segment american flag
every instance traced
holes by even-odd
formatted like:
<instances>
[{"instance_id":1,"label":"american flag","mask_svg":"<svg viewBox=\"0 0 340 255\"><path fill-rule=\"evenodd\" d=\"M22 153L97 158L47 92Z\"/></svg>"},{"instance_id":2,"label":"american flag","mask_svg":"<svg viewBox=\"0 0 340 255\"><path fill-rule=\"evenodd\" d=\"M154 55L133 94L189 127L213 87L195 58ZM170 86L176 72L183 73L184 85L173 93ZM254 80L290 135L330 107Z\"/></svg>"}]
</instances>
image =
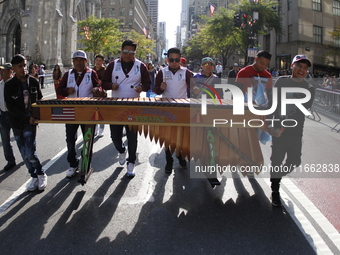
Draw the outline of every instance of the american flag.
<instances>
[{"instance_id":1,"label":"american flag","mask_svg":"<svg viewBox=\"0 0 340 255\"><path fill-rule=\"evenodd\" d=\"M52 107L52 120L60 121L64 121L75 120L75 112L74 107Z\"/></svg>"}]
</instances>

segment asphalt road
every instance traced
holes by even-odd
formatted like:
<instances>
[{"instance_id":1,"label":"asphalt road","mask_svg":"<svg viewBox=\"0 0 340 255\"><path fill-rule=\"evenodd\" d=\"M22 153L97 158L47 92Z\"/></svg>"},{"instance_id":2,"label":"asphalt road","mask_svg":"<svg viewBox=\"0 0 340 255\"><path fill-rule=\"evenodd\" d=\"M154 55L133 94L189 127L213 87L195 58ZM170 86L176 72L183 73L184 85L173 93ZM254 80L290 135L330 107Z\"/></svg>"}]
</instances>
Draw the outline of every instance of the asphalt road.
<instances>
[{"instance_id":1,"label":"asphalt road","mask_svg":"<svg viewBox=\"0 0 340 255\"><path fill-rule=\"evenodd\" d=\"M339 215L340 208L337 196L340 190L339 175L311 176L297 173L284 179L282 187L282 196L284 204L283 208L273 208L270 203L269 179L258 175L254 180L240 175L231 178L221 177L221 186L212 189L206 179L190 179L190 171L180 167L176 159L174 163L175 171L170 175L164 174L165 158L164 149L147 138L139 136L139 142L136 166L136 177L132 179L125 178L126 166L119 166L117 152L112 144L108 125L105 126L104 137L95 139L92 165L95 170L88 183L83 186L77 182L78 176L70 179L65 178L65 172L68 167L66 156L65 128L63 124L39 124L37 139L37 153L48 175L48 186L44 192L26 192L25 188L30 177L21 160L15 143L13 143L18 165L13 170L6 172L0 171L0 246L1 254L340 254ZM307 119L303 149L303 163L308 164L315 163L334 164L339 163L339 133L330 131L330 127ZM269 163L270 145L262 146L265 163ZM50 86L43 90L45 98L53 97L53 87ZM0 170L6 163L2 153L0 159ZM81 148L81 137L76 148Z\"/></svg>"}]
</instances>

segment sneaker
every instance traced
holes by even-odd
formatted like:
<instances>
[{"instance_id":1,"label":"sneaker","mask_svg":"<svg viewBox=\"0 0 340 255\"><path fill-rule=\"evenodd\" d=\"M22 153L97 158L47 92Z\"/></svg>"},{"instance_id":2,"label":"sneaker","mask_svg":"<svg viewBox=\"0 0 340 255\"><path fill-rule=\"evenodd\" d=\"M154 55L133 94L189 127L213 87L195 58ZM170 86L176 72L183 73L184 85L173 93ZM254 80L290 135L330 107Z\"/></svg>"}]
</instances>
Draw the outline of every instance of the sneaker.
<instances>
[{"instance_id":1,"label":"sneaker","mask_svg":"<svg viewBox=\"0 0 340 255\"><path fill-rule=\"evenodd\" d=\"M38 189L40 190L44 190L46 188L47 184L47 176L45 173L42 175L38 175Z\"/></svg>"},{"instance_id":2,"label":"sneaker","mask_svg":"<svg viewBox=\"0 0 340 255\"><path fill-rule=\"evenodd\" d=\"M173 165L173 160L167 160L167 162L165 168L165 173L170 174L172 173Z\"/></svg>"},{"instance_id":3,"label":"sneaker","mask_svg":"<svg viewBox=\"0 0 340 255\"><path fill-rule=\"evenodd\" d=\"M121 153L119 153L119 163L120 165L124 165L124 164L126 161L126 151L127 153L126 149L125 152Z\"/></svg>"},{"instance_id":4,"label":"sneaker","mask_svg":"<svg viewBox=\"0 0 340 255\"><path fill-rule=\"evenodd\" d=\"M103 137L103 129L101 128L99 128L98 137L100 137L98 138Z\"/></svg>"},{"instance_id":5,"label":"sneaker","mask_svg":"<svg viewBox=\"0 0 340 255\"><path fill-rule=\"evenodd\" d=\"M128 162L127 165L127 171L126 175L129 177L133 177L135 176L134 165L133 163Z\"/></svg>"},{"instance_id":6,"label":"sneaker","mask_svg":"<svg viewBox=\"0 0 340 255\"><path fill-rule=\"evenodd\" d=\"M28 187L27 188L28 191L33 191L37 189L38 187L38 178L32 178L32 179Z\"/></svg>"},{"instance_id":7,"label":"sneaker","mask_svg":"<svg viewBox=\"0 0 340 255\"><path fill-rule=\"evenodd\" d=\"M3 171L7 171L11 169L16 166L16 165L15 161L14 163L10 163L6 164L6 165L3 169Z\"/></svg>"},{"instance_id":8,"label":"sneaker","mask_svg":"<svg viewBox=\"0 0 340 255\"><path fill-rule=\"evenodd\" d=\"M79 167L69 167L69 168L66 173L66 177L69 178L74 176L75 175L78 168Z\"/></svg>"},{"instance_id":9,"label":"sneaker","mask_svg":"<svg viewBox=\"0 0 340 255\"><path fill-rule=\"evenodd\" d=\"M272 205L276 207L281 207L282 205L280 195L281 194L277 191L273 191L271 197L272 201Z\"/></svg>"}]
</instances>

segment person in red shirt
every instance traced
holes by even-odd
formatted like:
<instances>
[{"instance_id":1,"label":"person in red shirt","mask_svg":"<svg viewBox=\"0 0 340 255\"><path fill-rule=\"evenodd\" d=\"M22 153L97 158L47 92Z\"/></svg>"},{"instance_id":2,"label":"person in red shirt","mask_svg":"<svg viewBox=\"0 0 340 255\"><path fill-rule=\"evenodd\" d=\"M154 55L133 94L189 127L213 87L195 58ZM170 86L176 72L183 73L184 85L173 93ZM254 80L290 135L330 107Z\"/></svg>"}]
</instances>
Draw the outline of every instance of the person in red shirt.
<instances>
[{"instance_id":1,"label":"person in red shirt","mask_svg":"<svg viewBox=\"0 0 340 255\"><path fill-rule=\"evenodd\" d=\"M272 55L268 51L260 50L257 54L252 65L249 65L243 68L237 73L236 80L236 84L243 92L246 96L248 86L249 87L253 87L253 100L255 99L257 87L260 82L263 85L268 99L271 100L272 88L272 77L270 73L266 70L268 67Z\"/></svg>"}]
</instances>

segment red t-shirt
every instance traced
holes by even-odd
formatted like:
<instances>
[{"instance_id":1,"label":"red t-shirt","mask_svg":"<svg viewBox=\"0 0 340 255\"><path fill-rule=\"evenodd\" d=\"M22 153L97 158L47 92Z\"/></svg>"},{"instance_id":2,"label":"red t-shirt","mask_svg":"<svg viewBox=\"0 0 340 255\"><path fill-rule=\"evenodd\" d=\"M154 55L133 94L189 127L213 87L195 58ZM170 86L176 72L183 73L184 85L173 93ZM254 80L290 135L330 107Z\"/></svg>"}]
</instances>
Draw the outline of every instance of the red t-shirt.
<instances>
[{"instance_id":1,"label":"red t-shirt","mask_svg":"<svg viewBox=\"0 0 340 255\"><path fill-rule=\"evenodd\" d=\"M272 78L271 74L267 71L265 70L261 72L259 72L253 69L251 65L250 65L241 69L237 74L236 79L236 83L239 83L244 84L243 88L243 92L246 92L248 87L257 87L257 86L259 79L266 89L270 89L273 87L272 82Z\"/></svg>"}]
</instances>

